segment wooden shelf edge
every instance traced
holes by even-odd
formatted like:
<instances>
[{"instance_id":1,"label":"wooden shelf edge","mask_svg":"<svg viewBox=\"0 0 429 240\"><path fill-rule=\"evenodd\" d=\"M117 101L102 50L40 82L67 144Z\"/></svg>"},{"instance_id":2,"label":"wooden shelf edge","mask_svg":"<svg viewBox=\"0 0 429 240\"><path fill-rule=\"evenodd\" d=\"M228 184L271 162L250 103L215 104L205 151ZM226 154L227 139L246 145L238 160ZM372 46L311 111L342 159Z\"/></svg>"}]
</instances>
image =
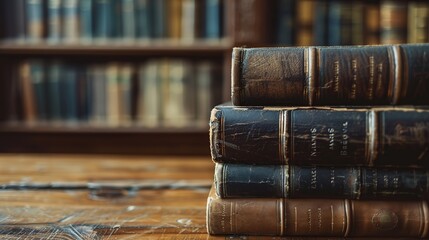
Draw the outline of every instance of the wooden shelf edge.
<instances>
[{"instance_id":1,"label":"wooden shelf edge","mask_svg":"<svg viewBox=\"0 0 429 240\"><path fill-rule=\"evenodd\" d=\"M200 125L194 126L172 127L155 127L133 126L110 126L106 125L98 126L93 126L86 124L63 124L51 125L47 123L45 124L33 124L35 125L20 123L0 123L0 133L71 133L75 134L84 133L97 133L101 134L106 133L106 134L117 133L117 134L121 133L128 134L132 133L141 134L147 133L158 134L169 134L173 133L177 134L198 133L203 133L208 134L209 129L208 125L205 127Z\"/></svg>"},{"instance_id":2,"label":"wooden shelf edge","mask_svg":"<svg viewBox=\"0 0 429 240\"><path fill-rule=\"evenodd\" d=\"M170 56L175 55L223 55L225 52L232 51L233 44L227 39L217 41L198 41L187 43L157 40L157 41L141 43L116 43L108 42L96 44L62 44L32 43L0 42L0 55L51 55L55 54L74 55L113 55L125 55L129 56L134 55L140 56L149 55L166 55Z\"/></svg>"},{"instance_id":3,"label":"wooden shelf edge","mask_svg":"<svg viewBox=\"0 0 429 240\"><path fill-rule=\"evenodd\" d=\"M5 153L57 153L112 154L137 155L210 155L209 142L209 136L208 132L148 132L114 131L64 131L60 132L38 131L23 131L19 132L7 131L2 131L0 134L0 152Z\"/></svg>"}]
</instances>

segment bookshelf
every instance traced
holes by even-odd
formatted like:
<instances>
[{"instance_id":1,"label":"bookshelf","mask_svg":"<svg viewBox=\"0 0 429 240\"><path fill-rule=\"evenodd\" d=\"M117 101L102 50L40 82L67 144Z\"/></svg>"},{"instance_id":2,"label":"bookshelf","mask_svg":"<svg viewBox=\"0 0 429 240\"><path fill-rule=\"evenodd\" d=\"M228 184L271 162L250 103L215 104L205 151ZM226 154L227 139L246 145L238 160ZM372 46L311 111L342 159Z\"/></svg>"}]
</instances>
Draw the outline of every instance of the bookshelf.
<instances>
[{"instance_id":1,"label":"bookshelf","mask_svg":"<svg viewBox=\"0 0 429 240\"><path fill-rule=\"evenodd\" d=\"M145 0L34 0L19 0L11 4L6 1L0 2L0 11L4 21L0 33L0 76L2 80L0 91L0 151L7 152L91 153L208 155L208 113L203 121L193 118L186 123L173 124L156 124L150 125L140 124L135 115L138 107L133 107L133 120L126 124L112 124L107 121L95 122L82 120L72 121L63 118L59 121L43 119L39 114L35 120L28 121L22 108L24 100L19 94L17 101L16 85L20 78L20 63L30 61L30 70L32 65L42 65L44 69L51 69L54 62L59 62L63 67L100 65L107 70L111 64L124 63L134 65L133 76L138 75L138 70L155 61L161 70L165 61L170 68L184 63L186 67L191 66L193 74L202 61L213 65L210 91L213 95L210 104L206 109L229 99L229 72L232 47L238 44L261 41L255 38L247 41L236 39L237 23L241 18L236 12L243 7L251 11L247 17L255 11L255 7L268 6L262 1L240 1L208 0L201 1L187 0L165 0L161 1ZM105 10L118 3L123 12L119 22L128 22L121 27L122 37L109 35L103 27L109 27L101 18L114 16L105 15ZM87 6L82 5L92 3L92 20L99 23L92 27L92 33L81 28L89 27L77 24L89 11L82 13ZM134 4L137 10L144 5L153 9L156 14L137 12L134 21L128 17L125 11L129 11L129 4ZM135 25L135 32L128 27L138 21L144 25L145 17L157 24L145 33L143 27ZM132 80L130 101L138 102L135 92L139 92L140 80ZM91 35L92 41L82 40L75 32L58 28L59 23L64 28L78 28L81 37ZM25 17L8 13L19 8ZM215 23L208 22L204 13L215 17ZM205 30L200 25L201 19L206 23ZM118 28L117 23L113 20L111 28ZM38 16L37 11L38 6L43 16ZM265 20L258 20L257 24L261 25ZM166 28L163 33L158 32L160 28ZM174 111L174 105L166 111ZM192 26L193 30L189 30L186 26ZM29 18L34 22L30 25ZM79 8L73 10L73 5ZM69 16L75 14L75 19ZM199 101L194 99L191 103ZM184 15L194 16L189 18ZM252 25L245 27L250 29Z\"/></svg>"},{"instance_id":2,"label":"bookshelf","mask_svg":"<svg viewBox=\"0 0 429 240\"><path fill-rule=\"evenodd\" d=\"M149 154L181 154L208 155L208 124L195 124L193 120L178 126L163 124L148 126L135 123L136 110L132 113L134 122L129 124L90 123L86 121L64 122L40 121L29 123L20 118L11 117L20 103L14 91L19 73L16 67L24 61L37 60L49 66L52 62L59 61L67 67L71 65L85 66L100 65L105 68L114 63L134 65L134 75L146 62L167 60L169 65L175 65L178 61L194 69L201 61L216 65L210 90L213 95L212 105L230 100L230 76L231 54L233 46L281 46L347 44L369 44L429 41L429 4L423 1L354 1L347 3L340 1L294 0L162 0L109 0L16 0L12 9L7 1L0 2L0 21L4 23L0 28L0 81L0 152L47 152ZM54 8L58 1L68 5L88 3L97 4L111 3L136 4L162 3L154 9L169 8L151 16L152 20L161 17L160 23L167 21L164 33L159 35L156 28L151 28L152 33L146 33L133 22L147 15L136 15L134 20L126 17L121 18L122 28L115 21L110 24L120 29L122 36L112 35L91 25L93 32L88 33L86 24L78 24L82 19L65 18L63 23L56 18L62 17L47 7L50 2ZM43 16L35 20L44 31L30 26L25 27L27 19L18 19L20 14L12 15L8 11L28 2L47 5L42 10ZM198 20L213 13L220 18L207 28L215 28L215 38L203 31ZM60 32L55 24L69 24L64 26L80 30ZM401 13L399 21L389 18L395 11ZM10 20L23 28L16 33ZM182 13L189 11L192 19L186 19ZM96 17L92 9L92 21L102 21ZM133 85L130 92L140 91ZM86 38L78 38L76 31ZM183 27L188 25L193 26L191 30ZM135 26L135 31L130 30L129 26ZM88 34L93 41L86 40ZM337 37L329 40L328 35ZM137 102L133 93L132 101ZM205 6L213 6L208 11ZM349 17L347 12L353 12ZM20 34L28 36L23 38ZM162 68L162 63L157 67Z\"/></svg>"}]
</instances>

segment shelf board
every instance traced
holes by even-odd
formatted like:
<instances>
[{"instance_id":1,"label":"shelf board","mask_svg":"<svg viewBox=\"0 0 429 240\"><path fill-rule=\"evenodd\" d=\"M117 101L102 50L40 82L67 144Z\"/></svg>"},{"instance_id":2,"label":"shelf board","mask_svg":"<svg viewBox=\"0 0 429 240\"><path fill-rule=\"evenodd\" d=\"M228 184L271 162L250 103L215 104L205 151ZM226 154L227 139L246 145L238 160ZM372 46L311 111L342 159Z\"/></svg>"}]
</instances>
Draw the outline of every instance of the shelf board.
<instances>
[{"instance_id":1,"label":"shelf board","mask_svg":"<svg viewBox=\"0 0 429 240\"><path fill-rule=\"evenodd\" d=\"M166 155L210 155L209 142L208 127L190 127L176 128L168 127L156 128L138 127L68 126L67 125L52 127L39 125L35 126L27 126L24 124L18 124L2 123L0 126L0 152L7 153L77 153L100 154L121 154Z\"/></svg>"},{"instance_id":2,"label":"shelf board","mask_svg":"<svg viewBox=\"0 0 429 240\"><path fill-rule=\"evenodd\" d=\"M85 55L111 55L134 56L207 56L220 56L232 50L232 45L230 41L226 39L216 41L197 41L189 43L184 43L179 41L163 40L158 40L150 42L135 42L133 43L109 42L93 44L58 44L36 43L2 42L0 42L0 55Z\"/></svg>"},{"instance_id":3,"label":"shelf board","mask_svg":"<svg viewBox=\"0 0 429 240\"><path fill-rule=\"evenodd\" d=\"M176 134L201 133L208 134L208 126L194 126L172 127L155 127L133 126L118 126L100 125L78 124L59 124L39 123L35 124L17 123L7 123L0 123L0 133L71 133L75 134L84 133L117 134L123 133L128 134L133 133L138 134L142 134L146 133L151 134Z\"/></svg>"}]
</instances>

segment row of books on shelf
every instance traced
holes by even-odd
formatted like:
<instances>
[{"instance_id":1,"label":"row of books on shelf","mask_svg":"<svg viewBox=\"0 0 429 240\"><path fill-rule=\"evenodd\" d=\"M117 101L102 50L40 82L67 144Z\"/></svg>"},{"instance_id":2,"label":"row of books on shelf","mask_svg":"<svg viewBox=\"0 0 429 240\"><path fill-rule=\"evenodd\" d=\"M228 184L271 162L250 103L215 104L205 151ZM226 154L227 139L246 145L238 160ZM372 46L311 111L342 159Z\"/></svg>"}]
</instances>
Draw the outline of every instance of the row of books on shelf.
<instances>
[{"instance_id":1,"label":"row of books on shelf","mask_svg":"<svg viewBox=\"0 0 429 240\"><path fill-rule=\"evenodd\" d=\"M223 11L222 0L15 0L13 1L2 1L0 7L0 17L3 24L3 39L27 42L70 43L85 43L93 41L100 42L111 40L128 41L146 41L152 39L166 39L190 42L196 39L219 40L222 36L222 17Z\"/></svg>"},{"instance_id":2,"label":"row of books on shelf","mask_svg":"<svg viewBox=\"0 0 429 240\"><path fill-rule=\"evenodd\" d=\"M414 43L420 43L429 41L429 3L426 1L397 1L391 0L369 1L338 1L298 0L278 0L276 24L277 42L283 45L352 45L373 44Z\"/></svg>"},{"instance_id":3,"label":"row of books on shelf","mask_svg":"<svg viewBox=\"0 0 429 240\"><path fill-rule=\"evenodd\" d=\"M215 163L214 182L207 202L207 230L212 235L258 235L310 237L319 237L422 238L429 237L429 110L429 89L420 83L429 81L429 44L402 44L397 45L278 48L237 48L233 49L232 78L232 103L217 106L212 110L210 120L210 146L212 159Z\"/></svg>"},{"instance_id":4,"label":"row of books on shelf","mask_svg":"<svg viewBox=\"0 0 429 240\"><path fill-rule=\"evenodd\" d=\"M216 64L208 61L203 61L198 63L177 59L155 59L139 64L113 62L109 63L80 64L71 62L63 62L55 60L45 61L38 59L29 59L19 64L12 83L11 103L14 104L9 115L10 123L21 122L31 124L86 124L100 126L124 126L169 127L206 126L210 110L216 102L215 93L220 90L220 84L214 80L221 72Z\"/></svg>"}]
</instances>

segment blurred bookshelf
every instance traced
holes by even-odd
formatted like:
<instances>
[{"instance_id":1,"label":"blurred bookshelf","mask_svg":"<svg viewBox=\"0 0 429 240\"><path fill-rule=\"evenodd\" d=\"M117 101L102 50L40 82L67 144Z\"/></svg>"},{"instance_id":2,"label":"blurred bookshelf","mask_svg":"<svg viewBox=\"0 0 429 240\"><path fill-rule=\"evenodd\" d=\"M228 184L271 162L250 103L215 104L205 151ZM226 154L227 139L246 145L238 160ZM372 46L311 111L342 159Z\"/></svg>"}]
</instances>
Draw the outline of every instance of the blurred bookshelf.
<instances>
[{"instance_id":1,"label":"blurred bookshelf","mask_svg":"<svg viewBox=\"0 0 429 240\"><path fill-rule=\"evenodd\" d=\"M233 46L294 46L317 45L352 45L415 42L427 42L429 38L429 3L425 1L401 1L383 0L375 1L269 0L10 0L0 0L0 137L0 152L41 152L209 155L208 130L209 111L215 105L230 100L230 76L231 54Z\"/></svg>"}]
</instances>

